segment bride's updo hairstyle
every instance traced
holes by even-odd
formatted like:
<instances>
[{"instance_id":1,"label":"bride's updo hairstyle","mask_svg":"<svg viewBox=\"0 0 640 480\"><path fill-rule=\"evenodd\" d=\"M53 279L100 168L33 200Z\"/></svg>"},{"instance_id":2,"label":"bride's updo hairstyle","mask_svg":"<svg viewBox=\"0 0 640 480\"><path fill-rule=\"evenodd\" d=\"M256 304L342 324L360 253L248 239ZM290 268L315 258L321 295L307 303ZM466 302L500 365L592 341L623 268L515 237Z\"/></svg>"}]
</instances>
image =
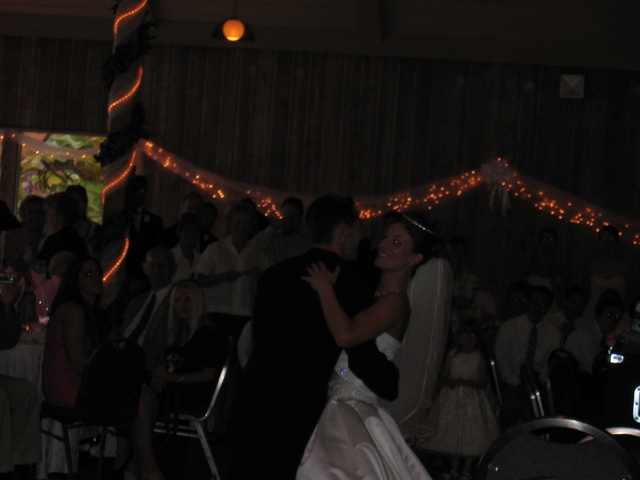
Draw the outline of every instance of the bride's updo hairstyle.
<instances>
[{"instance_id":1,"label":"bride's updo hairstyle","mask_svg":"<svg viewBox=\"0 0 640 480\"><path fill-rule=\"evenodd\" d=\"M437 253L437 249L442 245L442 238L441 227L434 219L424 212L401 212L393 211L386 214L384 224L386 229L393 224L398 224L402 225L411 237L413 244L413 253L422 253L423 259L419 264L414 266L411 273L412 276L418 267L426 262Z\"/></svg>"}]
</instances>

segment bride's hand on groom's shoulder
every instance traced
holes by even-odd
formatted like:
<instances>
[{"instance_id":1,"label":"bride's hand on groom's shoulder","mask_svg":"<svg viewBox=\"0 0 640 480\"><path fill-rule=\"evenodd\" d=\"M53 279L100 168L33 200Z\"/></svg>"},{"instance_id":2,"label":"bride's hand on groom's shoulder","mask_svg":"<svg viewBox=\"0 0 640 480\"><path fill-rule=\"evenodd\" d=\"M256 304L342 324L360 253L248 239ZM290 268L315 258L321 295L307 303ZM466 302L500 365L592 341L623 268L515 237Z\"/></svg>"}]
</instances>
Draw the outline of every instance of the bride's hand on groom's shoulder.
<instances>
[{"instance_id":1,"label":"bride's hand on groom's shoulder","mask_svg":"<svg viewBox=\"0 0 640 480\"><path fill-rule=\"evenodd\" d=\"M325 287L333 288L334 283L335 284L340 272L340 266L337 266L333 272L329 270L323 262L311 264L307 269L308 276L302 276L301 278L309 283L315 291L319 291Z\"/></svg>"}]
</instances>

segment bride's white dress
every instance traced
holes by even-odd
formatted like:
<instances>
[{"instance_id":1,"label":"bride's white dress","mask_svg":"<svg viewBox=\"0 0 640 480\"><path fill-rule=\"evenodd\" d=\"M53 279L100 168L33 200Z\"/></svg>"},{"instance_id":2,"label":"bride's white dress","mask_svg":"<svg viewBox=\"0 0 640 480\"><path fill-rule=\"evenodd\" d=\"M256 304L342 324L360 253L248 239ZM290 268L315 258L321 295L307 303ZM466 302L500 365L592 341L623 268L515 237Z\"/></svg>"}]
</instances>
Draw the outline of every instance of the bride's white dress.
<instances>
[{"instance_id":1,"label":"bride's white dress","mask_svg":"<svg viewBox=\"0 0 640 480\"><path fill-rule=\"evenodd\" d=\"M348 356L342 352L336 365L329 387L329 400L314 432L308 443L296 476L298 480L432 480L419 460L406 443L396 423L380 403L379 399L364 384L348 370ZM386 333L376 339L378 349L391 359L401 347L401 343Z\"/></svg>"}]
</instances>

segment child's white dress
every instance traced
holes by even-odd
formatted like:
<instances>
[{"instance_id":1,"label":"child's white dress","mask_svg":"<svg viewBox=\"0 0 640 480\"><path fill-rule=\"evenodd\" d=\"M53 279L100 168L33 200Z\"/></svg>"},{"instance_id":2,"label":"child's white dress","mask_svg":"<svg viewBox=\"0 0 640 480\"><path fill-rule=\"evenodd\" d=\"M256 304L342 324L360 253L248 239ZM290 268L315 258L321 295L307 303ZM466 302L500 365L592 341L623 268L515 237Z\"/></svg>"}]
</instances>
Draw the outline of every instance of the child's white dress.
<instances>
[{"instance_id":1,"label":"child's white dress","mask_svg":"<svg viewBox=\"0 0 640 480\"><path fill-rule=\"evenodd\" d=\"M428 439L419 447L442 453L465 456L480 456L484 454L492 442L499 435L499 429L496 418L484 389L479 389L466 386L457 386L453 389L445 385L440 391L429 414L428 427L436 434ZM466 353L453 350L449 355L451 362L450 379L478 380L478 370L481 359L481 353L477 351Z\"/></svg>"}]
</instances>

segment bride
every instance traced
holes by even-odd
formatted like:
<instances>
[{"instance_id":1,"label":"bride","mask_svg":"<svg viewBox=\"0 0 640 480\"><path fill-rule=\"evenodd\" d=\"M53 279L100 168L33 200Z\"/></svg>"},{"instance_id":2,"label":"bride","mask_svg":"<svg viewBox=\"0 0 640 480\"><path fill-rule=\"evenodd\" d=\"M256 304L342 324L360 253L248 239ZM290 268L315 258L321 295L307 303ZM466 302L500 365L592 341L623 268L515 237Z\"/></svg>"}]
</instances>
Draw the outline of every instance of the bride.
<instances>
[{"instance_id":1,"label":"bride","mask_svg":"<svg viewBox=\"0 0 640 480\"><path fill-rule=\"evenodd\" d=\"M314 432L308 443L296 476L297 480L346 480L350 479L427 480L431 479L419 460L407 445L395 422L382 405L382 401L349 371L347 355L342 351L329 384L329 400ZM401 347L401 341L406 330L410 311L406 290L409 277L419 265L427 260L437 239L426 216L391 213L386 220L387 227L385 236L379 245L375 264L381 271L375 304L351 318L343 311L334 294L333 286L339 274L339 267L332 273L321 263L308 267L308 277L304 277L319 295L325 319L337 344L344 349L375 338L378 349L391 359Z\"/></svg>"}]
</instances>

